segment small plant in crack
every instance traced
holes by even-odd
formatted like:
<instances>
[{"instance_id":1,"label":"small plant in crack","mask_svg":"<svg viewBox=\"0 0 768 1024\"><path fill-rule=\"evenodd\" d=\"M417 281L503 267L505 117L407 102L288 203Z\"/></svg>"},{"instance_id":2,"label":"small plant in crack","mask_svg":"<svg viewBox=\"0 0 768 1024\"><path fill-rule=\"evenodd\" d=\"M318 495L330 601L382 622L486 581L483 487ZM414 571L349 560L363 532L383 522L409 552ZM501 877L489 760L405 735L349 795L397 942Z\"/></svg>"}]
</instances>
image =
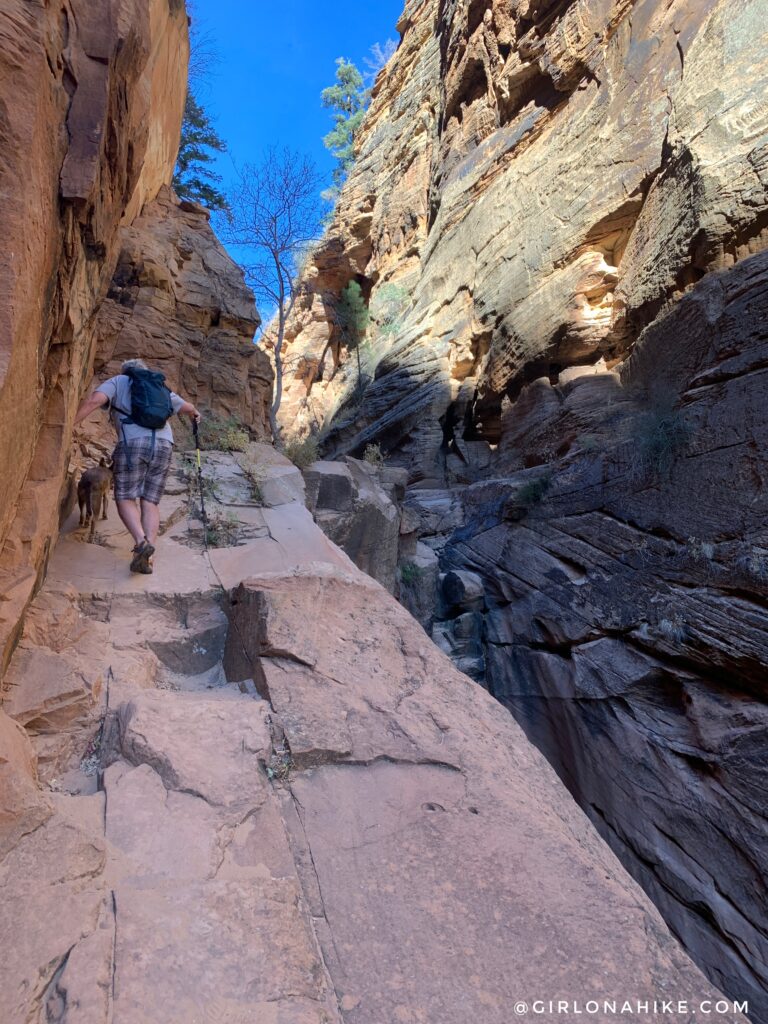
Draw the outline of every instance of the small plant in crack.
<instances>
[{"instance_id":1,"label":"small plant in crack","mask_svg":"<svg viewBox=\"0 0 768 1024\"><path fill-rule=\"evenodd\" d=\"M690 557L696 562L712 562L715 552L715 546L710 542L705 542L700 540L694 536L688 538L687 544Z\"/></svg>"},{"instance_id":2,"label":"small plant in crack","mask_svg":"<svg viewBox=\"0 0 768 1024\"><path fill-rule=\"evenodd\" d=\"M403 562L400 566L400 582L403 587L413 587L416 582L421 579L424 570L412 562Z\"/></svg>"},{"instance_id":3,"label":"small plant in crack","mask_svg":"<svg viewBox=\"0 0 768 1024\"><path fill-rule=\"evenodd\" d=\"M684 643L688 637L688 627L680 615L676 613L670 617L661 619L658 626L659 631L663 637L671 643L676 645L680 645Z\"/></svg>"},{"instance_id":4,"label":"small plant in crack","mask_svg":"<svg viewBox=\"0 0 768 1024\"><path fill-rule=\"evenodd\" d=\"M679 410L660 407L645 412L633 421L632 434L633 447L632 464L632 475L639 479L654 475L668 474L675 458L684 451L690 439L690 431Z\"/></svg>"},{"instance_id":5,"label":"small plant in crack","mask_svg":"<svg viewBox=\"0 0 768 1024\"><path fill-rule=\"evenodd\" d=\"M212 548L217 548L237 546L241 543L243 536L242 524L234 513L215 510L207 513L207 523L205 527L205 539L208 546ZM202 519L201 510L193 507L192 511L196 519Z\"/></svg>"},{"instance_id":6,"label":"small plant in crack","mask_svg":"<svg viewBox=\"0 0 768 1024\"><path fill-rule=\"evenodd\" d=\"M87 776L93 776L98 772L100 764L101 750L103 731L103 721L98 730L90 739L81 759L79 767L81 772Z\"/></svg>"},{"instance_id":7,"label":"small plant in crack","mask_svg":"<svg viewBox=\"0 0 768 1024\"><path fill-rule=\"evenodd\" d=\"M286 745L282 745L274 748L269 762L266 767L266 771L267 775L270 780L289 781L291 772L295 767L290 751Z\"/></svg>"}]
</instances>

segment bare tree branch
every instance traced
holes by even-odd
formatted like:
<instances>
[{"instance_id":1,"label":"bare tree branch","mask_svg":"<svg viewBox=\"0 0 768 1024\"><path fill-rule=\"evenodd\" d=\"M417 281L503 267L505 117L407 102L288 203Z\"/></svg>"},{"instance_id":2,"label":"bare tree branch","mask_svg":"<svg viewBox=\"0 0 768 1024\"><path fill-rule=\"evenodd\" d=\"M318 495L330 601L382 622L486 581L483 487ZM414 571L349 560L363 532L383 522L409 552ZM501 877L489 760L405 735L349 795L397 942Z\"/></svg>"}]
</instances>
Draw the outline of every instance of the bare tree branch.
<instances>
[{"instance_id":1,"label":"bare tree branch","mask_svg":"<svg viewBox=\"0 0 768 1024\"><path fill-rule=\"evenodd\" d=\"M271 148L258 165L246 165L240 174L238 183L228 196L230 211L222 230L224 241L243 248L253 254L253 261L244 267L247 279L257 293L276 306L277 332L274 348L275 368L275 390L270 415L273 436L279 438L277 415L282 399L283 369L282 351L286 324L297 296L298 277L309 246L317 239L319 231L319 196L321 180L314 163L308 157L288 149L279 150Z\"/></svg>"}]
</instances>

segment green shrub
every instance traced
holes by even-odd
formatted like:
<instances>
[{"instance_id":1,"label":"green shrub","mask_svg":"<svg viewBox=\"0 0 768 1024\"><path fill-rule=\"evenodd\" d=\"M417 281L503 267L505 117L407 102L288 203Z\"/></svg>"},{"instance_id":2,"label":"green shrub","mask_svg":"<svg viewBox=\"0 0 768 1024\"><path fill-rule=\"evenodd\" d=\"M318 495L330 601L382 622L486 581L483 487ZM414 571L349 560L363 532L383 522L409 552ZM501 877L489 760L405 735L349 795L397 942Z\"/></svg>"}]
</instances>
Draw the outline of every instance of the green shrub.
<instances>
[{"instance_id":1,"label":"green shrub","mask_svg":"<svg viewBox=\"0 0 768 1024\"><path fill-rule=\"evenodd\" d=\"M541 502L547 492L551 486L552 480L551 474L547 474L530 481L521 487L515 497L517 503L529 508Z\"/></svg>"},{"instance_id":2,"label":"green shrub","mask_svg":"<svg viewBox=\"0 0 768 1024\"><path fill-rule=\"evenodd\" d=\"M423 570L415 564L410 562L407 562L400 565L399 569L401 582L408 587L412 585L423 575Z\"/></svg>"},{"instance_id":3,"label":"green shrub","mask_svg":"<svg viewBox=\"0 0 768 1024\"><path fill-rule=\"evenodd\" d=\"M376 468L383 468L385 464L385 460L380 444L368 444L365 449L363 455L363 460Z\"/></svg>"},{"instance_id":4,"label":"green shrub","mask_svg":"<svg viewBox=\"0 0 768 1024\"><path fill-rule=\"evenodd\" d=\"M315 435L309 435L303 439L291 438L286 441L283 448L283 454L300 469L305 469L319 459L319 441Z\"/></svg>"},{"instance_id":5,"label":"green shrub","mask_svg":"<svg viewBox=\"0 0 768 1024\"><path fill-rule=\"evenodd\" d=\"M214 413L203 418L199 426L200 445L203 450L234 451L242 452L246 450L250 440L250 434L235 417L222 418Z\"/></svg>"},{"instance_id":6,"label":"green shrub","mask_svg":"<svg viewBox=\"0 0 768 1024\"><path fill-rule=\"evenodd\" d=\"M634 444L633 467L636 475L661 474L669 471L676 454L683 450L689 439L689 431L679 411L670 409L657 409L646 412L633 423L633 440Z\"/></svg>"},{"instance_id":7,"label":"green shrub","mask_svg":"<svg viewBox=\"0 0 768 1024\"><path fill-rule=\"evenodd\" d=\"M381 336L391 336L397 333L402 317L410 303L410 297L405 288L393 283L388 283L377 289L375 293L372 308L372 314L377 324L377 333Z\"/></svg>"}]
</instances>

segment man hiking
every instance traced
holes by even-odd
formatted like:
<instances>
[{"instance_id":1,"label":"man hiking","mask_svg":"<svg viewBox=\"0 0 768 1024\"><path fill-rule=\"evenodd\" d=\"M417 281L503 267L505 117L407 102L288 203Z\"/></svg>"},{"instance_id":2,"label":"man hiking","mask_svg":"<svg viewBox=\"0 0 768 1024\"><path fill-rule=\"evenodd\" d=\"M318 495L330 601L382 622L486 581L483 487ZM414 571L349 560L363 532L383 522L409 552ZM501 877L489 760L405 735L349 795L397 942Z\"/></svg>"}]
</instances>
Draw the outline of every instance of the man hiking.
<instances>
[{"instance_id":1,"label":"man hiking","mask_svg":"<svg viewBox=\"0 0 768 1024\"><path fill-rule=\"evenodd\" d=\"M134 539L133 558L130 565L131 572L150 574L160 520L159 505L164 489L172 458L173 434L168 421L173 414L186 414L198 423L201 417L197 409L165 386L163 374L152 372L142 359L129 359L122 364L122 373L105 381L81 403L74 420L75 426L99 409L107 405L119 440L113 454L113 469L116 505L120 518Z\"/></svg>"}]
</instances>

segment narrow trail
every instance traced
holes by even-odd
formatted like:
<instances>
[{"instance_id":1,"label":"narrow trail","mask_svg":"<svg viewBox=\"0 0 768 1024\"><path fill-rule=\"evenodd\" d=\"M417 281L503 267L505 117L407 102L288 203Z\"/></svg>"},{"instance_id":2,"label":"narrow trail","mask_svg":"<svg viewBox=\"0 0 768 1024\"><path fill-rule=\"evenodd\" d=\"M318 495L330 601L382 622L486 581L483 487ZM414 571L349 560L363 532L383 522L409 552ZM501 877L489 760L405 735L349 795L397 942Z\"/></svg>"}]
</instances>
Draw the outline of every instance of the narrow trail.
<instances>
[{"instance_id":1,"label":"narrow trail","mask_svg":"<svg viewBox=\"0 0 768 1024\"><path fill-rule=\"evenodd\" d=\"M232 455L208 454L205 472L215 483L214 515L229 509L228 528L239 544L202 553L182 459L161 509L164 526L151 577L129 575L128 543L114 516L97 527L100 543L88 545L69 531L58 545L12 666L8 705L34 736L50 813L2 862L3 913L16 935L0 965L0 1020L65 1024L433 1024L508 1023L515 1001L558 997L692 998L712 990L672 939L653 907L623 870L505 710L449 663L409 615L322 534L303 505L301 474L270 450L257 445L262 508ZM659 1013L655 1020L696 1020Z\"/></svg>"}]
</instances>

